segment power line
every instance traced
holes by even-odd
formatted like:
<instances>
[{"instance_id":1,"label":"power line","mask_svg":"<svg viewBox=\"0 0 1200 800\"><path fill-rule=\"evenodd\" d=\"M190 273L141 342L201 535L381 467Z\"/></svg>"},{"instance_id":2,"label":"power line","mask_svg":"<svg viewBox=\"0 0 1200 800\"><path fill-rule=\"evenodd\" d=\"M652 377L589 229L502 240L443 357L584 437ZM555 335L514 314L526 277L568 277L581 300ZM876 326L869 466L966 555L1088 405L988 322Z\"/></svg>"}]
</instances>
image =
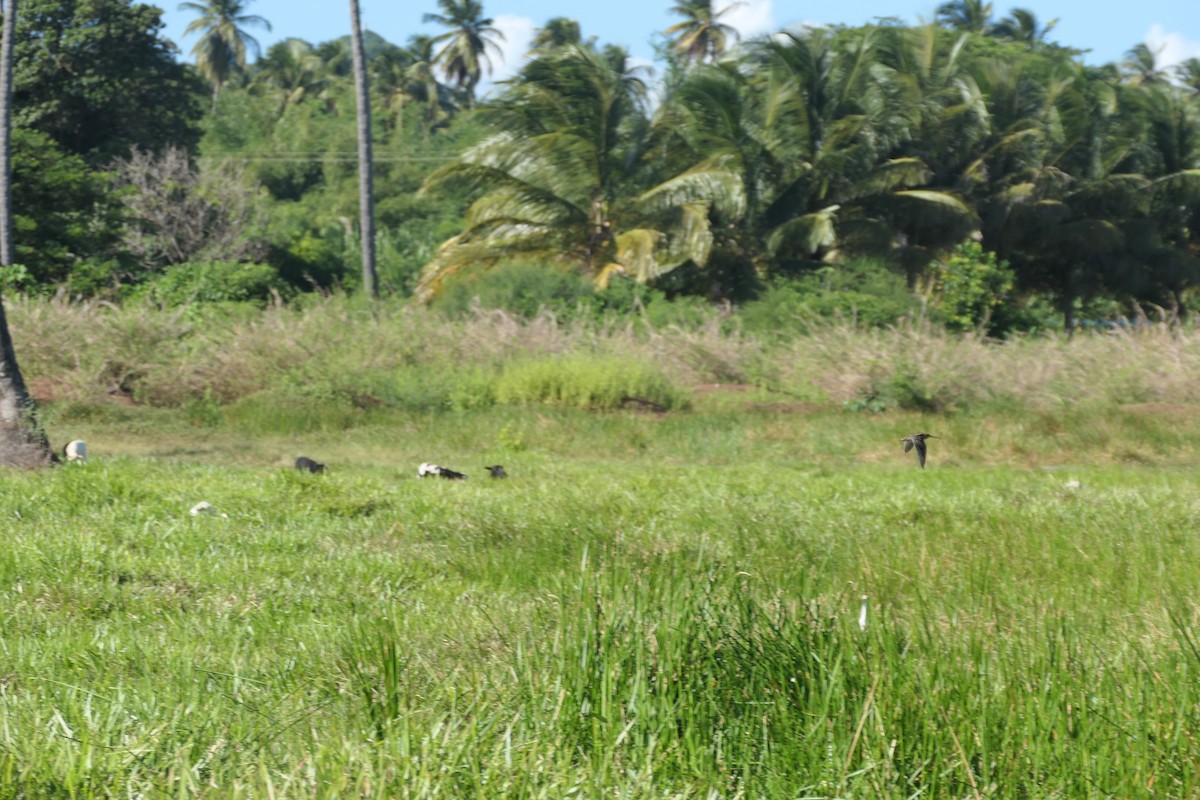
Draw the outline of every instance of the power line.
<instances>
[{"instance_id":1,"label":"power line","mask_svg":"<svg viewBox=\"0 0 1200 800\"><path fill-rule=\"evenodd\" d=\"M309 156L297 155L230 155L204 156L198 157L196 161L270 161L293 162L357 162L357 156L332 156L324 154L313 154ZM448 156L400 156L392 157L384 156L372 158L372 163L387 162L422 162L455 161L458 157Z\"/></svg>"}]
</instances>

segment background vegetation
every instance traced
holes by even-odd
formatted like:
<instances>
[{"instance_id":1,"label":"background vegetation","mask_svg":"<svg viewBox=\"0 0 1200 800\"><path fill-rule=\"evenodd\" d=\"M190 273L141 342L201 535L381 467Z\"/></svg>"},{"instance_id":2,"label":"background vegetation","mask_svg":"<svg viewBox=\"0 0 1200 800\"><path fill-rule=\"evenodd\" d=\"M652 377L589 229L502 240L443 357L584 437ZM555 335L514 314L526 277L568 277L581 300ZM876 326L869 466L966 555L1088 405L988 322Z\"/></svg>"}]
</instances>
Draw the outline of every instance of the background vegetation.
<instances>
[{"instance_id":1,"label":"background vegetation","mask_svg":"<svg viewBox=\"0 0 1200 800\"><path fill-rule=\"evenodd\" d=\"M792 290L824 317L853 305L867 322L892 323L920 301L952 329L983 327L993 334L1148 314L1185 315L1195 300L1200 153L1198 65L1190 61L1165 72L1145 45L1134 46L1122 63L1092 66L1051 39L1052 27L1019 7L1000 19L974 0L945 3L931 25L807 29L740 43L710 2L683 2L674 9L681 21L663 34L660 69L633 67L622 50L593 40L567 17L545 21L522 72L481 99L475 97L497 37L481 3L442 0L426 20L445 32L396 44L369 33L381 285L391 293L463 306L477 293L526 314L531 301L572 302L589 291L571 283L576 275L603 288L636 281L672 298L735 304ZM194 65L181 63L153 8L125 0L29 0L17 22L15 162L19 270L6 281L9 289L122 299L175 272L152 296L174 304L188 299L178 275L218 261L251 265L257 299L340 286L351 291L359 280L354 116L348 36L319 44L287 39L258 54L251 32L264 23L242 2L196 3ZM539 270L562 285L529 299L524 289ZM835 296L864 285L874 299L850 303Z\"/></svg>"}]
</instances>

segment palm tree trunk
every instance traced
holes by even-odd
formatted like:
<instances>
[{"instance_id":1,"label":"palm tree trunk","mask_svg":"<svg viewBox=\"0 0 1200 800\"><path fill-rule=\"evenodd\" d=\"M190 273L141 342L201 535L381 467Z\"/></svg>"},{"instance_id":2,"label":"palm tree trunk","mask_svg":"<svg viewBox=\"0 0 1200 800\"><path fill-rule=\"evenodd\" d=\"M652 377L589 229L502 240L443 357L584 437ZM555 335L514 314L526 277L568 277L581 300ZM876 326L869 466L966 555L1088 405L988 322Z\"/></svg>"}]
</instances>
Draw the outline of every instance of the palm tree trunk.
<instances>
[{"instance_id":1,"label":"palm tree trunk","mask_svg":"<svg viewBox=\"0 0 1200 800\"><path fill-rule=\"evenodd\" d=\"M50 448L44 432L37 423L35 407L26 387L17 362L3 304L0 297L0 464L15 466L43 466L50 463ZM7 266L14 262L11 151L11 122L13 53L17 0L8 0L4 15L2 40L0 48L0 168L0 265Z\"/></svg>"},{"instance_id":2,"label":"palm tree trunk","mask_svg":"<svg viewBox=\"0 0 1200 800\"><path fill-rule=\"evenodd\" d=\"M353 63L358 111L358 151L360 186L360 225L364 292L372 299L378 299L378 283L376 267L373 194L373 171L369 90L362 36L359 5L358 0L350 0Z\"/></svg>"},{"instance_id":3,"label":"palm tree trunk","mask_svg":"<svg viewBox=\"0 0 1200 800\"><path fill-rule=\"evenodd\" d=\"M13 249L11 171L11 121L13 46L17 8L17 0L8 0L4 13L2 40L0 44L0 118L0 157L4 161L0 181L4 184L0 193L0 265L7 266L14 262Z\"/></svg>"}]
</instances>

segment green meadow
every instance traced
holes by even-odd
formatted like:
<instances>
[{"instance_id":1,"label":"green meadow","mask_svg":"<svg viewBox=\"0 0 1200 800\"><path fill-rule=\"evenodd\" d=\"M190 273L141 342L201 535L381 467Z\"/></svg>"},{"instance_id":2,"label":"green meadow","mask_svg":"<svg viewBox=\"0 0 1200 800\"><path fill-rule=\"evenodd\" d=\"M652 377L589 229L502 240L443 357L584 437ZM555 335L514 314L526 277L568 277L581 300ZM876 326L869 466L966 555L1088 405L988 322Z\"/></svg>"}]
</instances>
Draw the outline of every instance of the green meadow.
<instances>
[{"instance_id":1,"label":"green meadow","mask_svg":"<svg viewBox=\"0 0 1200 800\"><path fill-rule=\"evenodd\" d=\"M1188 367L1197 352L1195 333L1145 334L992 344L915 330L874 333L827 329L786 343L702 330L576 329L490 317L451 326L472 344L450 370L425 317L330 308L193 329L187 340L154 333L180 319L85 308L32 336L45 310L17 305L14 336L41 393L51 439L85 438L91 461L40 472L6 471L0 481L0 794L12 798L173 797L1069 798L1196 797L1200 788L1200 627L1195 601L1200 575L1200 416ZM323 324L332 342L295 332L325 313L366 326L369 348L346 326ZM901 451L900 436L932 432L927 470ZM467 471L466 482L416 479L422 460ZM167 392L184 374L212 375L213 392ZM303 453L329 465L325 475L298 474L289 463ZM70 359L54 355L55 334L83 330ZM1092 378L1076 397L1035 387L1069 386L1073 369ZM510 479L488 480L482 465L504 463ZM422 335L426 344L397 357L392 348ZM306 360L279 355L303 344ZM1026 384L1002 373L1020 366Z\"/></svg>"}]
</instances>

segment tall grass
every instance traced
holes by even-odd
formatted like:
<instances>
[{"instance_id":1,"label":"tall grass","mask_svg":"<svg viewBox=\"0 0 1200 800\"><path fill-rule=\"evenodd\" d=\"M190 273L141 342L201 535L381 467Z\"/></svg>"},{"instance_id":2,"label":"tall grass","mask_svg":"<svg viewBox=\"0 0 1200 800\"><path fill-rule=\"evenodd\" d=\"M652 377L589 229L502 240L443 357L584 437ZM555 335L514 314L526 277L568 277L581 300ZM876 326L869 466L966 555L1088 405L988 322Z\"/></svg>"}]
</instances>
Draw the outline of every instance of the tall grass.
<instances>
[{"instance_id":1,"label":"tall grass","mask_svg":"<svg viewBox=\"0 0 1200 800\"><path fill-rule=\"evenodd\" d=\"M238 313L226 310L163 310L142 306L10 298L10 315L19 357L36 390L60 400L89 403L112 395L155 406L184 407L201 401L225 406L265 392L260 404L425 410L482 407L497 402L547 401L611 407L616 397L638 396L653 388L654 404L677 406L682 393L700 384L755 384L789 399L869 410L900 408L935 411L1012 406L1042 412L1133 404L1192 404L1200 402L1200 332L1163 327L1066 337L1053 335L996 342L969 335L952 335L918 321L887 329L861 328L849 324L809 325L803 337L762 339L739 332L738 319L714 315L705 323L657 328L638 318L563 322L546 313L528 320L497 311L480 311L465 320L449 320L427 310L392 303L371 306L341 298L316 299L307 305ZM565 388L545 389L546 380Z\"/></svg>"},{"instance_id":2,"label":"tall grass","mask_svg":"<svg viewBox=\"0 0 1200 800\"><path fill-rule=\"evenodd\" d=\"M665 469L650 459L542 458L532 451L518 459L508 482L429 483L368 463L343 465L321 477L270 469L97 457L85 468L6 476L0 495L7 545L0 553L0 600L6 612L0 671L0 788L13 797L843 797L1191 797L1200 792L1198 609L1191 597L1200 547L1193 534L1200 495L1190 472L1121 467L1079 469L1080 489L1065 488L1061 476L1007 469L800 468L782 475L771 463ZM202 497L229 515L192 518L185 509ZM867 630L857 627L859 594L872 598Z\"/></svg>"}]
</instances>

